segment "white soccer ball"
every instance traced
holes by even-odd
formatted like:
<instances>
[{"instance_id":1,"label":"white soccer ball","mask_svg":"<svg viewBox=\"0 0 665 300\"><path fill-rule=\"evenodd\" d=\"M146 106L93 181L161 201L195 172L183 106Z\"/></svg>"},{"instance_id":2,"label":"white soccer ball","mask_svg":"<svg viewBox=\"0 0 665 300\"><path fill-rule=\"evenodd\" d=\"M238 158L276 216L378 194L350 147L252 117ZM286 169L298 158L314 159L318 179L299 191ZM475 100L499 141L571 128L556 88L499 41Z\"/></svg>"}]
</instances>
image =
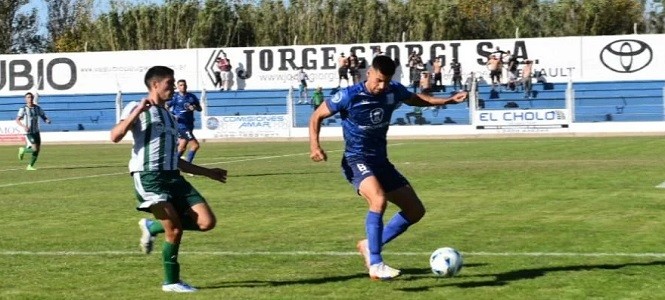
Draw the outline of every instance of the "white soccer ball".
<instances>
[{"instance_id":1,"label":"white soccer ball","mask_svg":"<svg viewBox=\"0 0 665 300\"><path fill-rule=\"evenodd\" d=\"M448 247L444 247L435 250L430 257L430 265L433 273L439 276L446 277L452 277L458 274L462 268L463 264L463 258L461 254L455 249Z\"/></svg>"}]
</instances>

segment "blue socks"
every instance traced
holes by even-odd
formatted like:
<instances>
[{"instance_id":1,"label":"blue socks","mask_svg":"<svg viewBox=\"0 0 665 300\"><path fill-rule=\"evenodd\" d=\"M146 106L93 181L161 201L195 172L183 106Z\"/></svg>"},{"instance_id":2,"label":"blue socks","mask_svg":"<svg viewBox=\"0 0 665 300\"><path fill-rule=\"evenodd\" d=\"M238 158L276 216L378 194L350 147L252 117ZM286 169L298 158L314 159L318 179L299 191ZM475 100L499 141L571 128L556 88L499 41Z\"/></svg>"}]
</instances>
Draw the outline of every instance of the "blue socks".
<instances>
[{"instance_id":1,"label":"blue socks","mask_svg":"<svg viewBox=\"0 0 665 300\"><path fill-rule=\"evenodd\" d=\"M195 151L189 151L187 157L187 161L191 163L193 160L196 153Z\"/></svg>"},{"instance_id":2,"label":"blue socks","mask_svg":"<svg viewBox=\"0 0 665 300\"><path fill-rule=\"evenodd\" d=\"M382 245L386 244L407 230L411 224L404 216L402 212L396 213L384 228L382 217L380 213L369 211L366 218L366 233L368 241L368 245L370 254L370 264L375 264L383 261L381 254Z\"/></svg>"},{"instance_id":3,"label":"blue socks","mask_svg":"<svg viewBox=\"0 0 665 300\"><path fill-rule=\"evenodd\" d=\"M386 244L401 234L406 231L411 224L404 216L402 212L396 213L385 227L382 236L382 244Z\"/></svg>"},{"instance_id":4,"label":"blue socks","mask_svg":"<svg viewBox=\"0 0 665 300\"><path fill-rule=\"evenodd\" d=\"M379 263L383 261L381 254L383 225L382 214L370 211L369 211L366 218L366 233L368 240L368 246L370 254L370 264L374 264Z\"/></svg>"}]
</instances>

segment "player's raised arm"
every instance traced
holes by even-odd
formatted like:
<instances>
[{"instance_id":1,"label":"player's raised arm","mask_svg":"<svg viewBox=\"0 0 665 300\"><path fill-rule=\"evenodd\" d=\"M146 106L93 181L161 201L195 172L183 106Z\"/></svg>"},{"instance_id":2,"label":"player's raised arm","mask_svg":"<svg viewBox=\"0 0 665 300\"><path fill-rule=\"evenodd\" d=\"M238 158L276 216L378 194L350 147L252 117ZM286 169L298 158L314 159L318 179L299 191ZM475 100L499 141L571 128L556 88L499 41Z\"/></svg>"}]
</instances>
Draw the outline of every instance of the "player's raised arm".
<instances>
[{"instance_id":1,"label":"player's raised arm","mask_svg":"<svg viewBox=\"0 0 665 300\"><path fill-rule=\"evenodd\" d=\"M313 161L323 161L327 160L327 156L324 150L321 148L319 138L320 130L322 122L325 118L330 117L332 114L326 102L323 102L312 114L310 118L309 125L310 156Z\"/></svg>"},{"instance_id":2,"label":"player's raised arm","mask_svg":"<svg viewBox=\"0 0 665 300\"><path fill-rule=\"evenodd\" d=\"M112 142L116 143L120 142L131 128L132 124L138 119L141 113L149 109L152 104L149 99L145 98L140 101L140 103L134 107L129 115L113 127L110 133Z\"/></svg>"},{"instance_id":3,"label":"player's raised arm","mask_svg":"<svg viewBox=\"0 0 665 300\"><path fill-rule=\"evenodd\" d=\"M468 92L464 91L461 91L450 97L441 98L432 96L427 94L415 94L410 98L405 101L406 104L413 106L421 106L419 107L428 106L436 106L450 104L454 104L462 102L468 97Z\"/></svg>"}]
</instances>

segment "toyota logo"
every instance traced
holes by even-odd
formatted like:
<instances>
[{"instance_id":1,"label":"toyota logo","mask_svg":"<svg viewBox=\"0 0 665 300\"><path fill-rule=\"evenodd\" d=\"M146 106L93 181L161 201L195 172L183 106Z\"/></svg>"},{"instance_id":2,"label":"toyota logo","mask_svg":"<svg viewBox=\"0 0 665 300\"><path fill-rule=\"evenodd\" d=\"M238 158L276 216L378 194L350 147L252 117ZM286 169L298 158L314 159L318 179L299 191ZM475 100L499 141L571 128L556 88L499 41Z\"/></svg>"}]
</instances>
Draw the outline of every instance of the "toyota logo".
<instances>
[{"instance_id":1,"label":"toyota logo","mask_svg":"<svg viewBox=\"0 0 665 300\"><path fill-rule=\"evenodd\" d=\"M622 39L613 42L605 46L600 53L600 59L604 66L613 71L619 73L634 73L644 68L649 65L653 58L653 52L650 46L644 42L638 40Z\"/></svg>"}]
</instances>

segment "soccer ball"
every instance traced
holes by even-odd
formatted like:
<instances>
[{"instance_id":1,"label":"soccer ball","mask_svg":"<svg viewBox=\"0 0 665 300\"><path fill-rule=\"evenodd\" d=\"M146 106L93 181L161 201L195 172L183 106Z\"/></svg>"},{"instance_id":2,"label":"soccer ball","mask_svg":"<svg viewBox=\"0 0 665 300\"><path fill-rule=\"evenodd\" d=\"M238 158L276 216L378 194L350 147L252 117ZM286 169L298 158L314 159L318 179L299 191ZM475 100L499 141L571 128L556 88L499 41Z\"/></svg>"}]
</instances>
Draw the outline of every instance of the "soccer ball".
<instances>
[{"instance_id":1,"label":"soccer ball","mask_svg":"<svg viewBox=\"0 0 665 300\"><path fill-rule=\"evenodd\" d=\"M437 249L431 254L430 259L430 265L433 273L439 276L446 277L452 277L459 273L462 268L463 264L463 259L461 254L456 250L452 248L447 247Z\"/></svg>"}]
</instances>

